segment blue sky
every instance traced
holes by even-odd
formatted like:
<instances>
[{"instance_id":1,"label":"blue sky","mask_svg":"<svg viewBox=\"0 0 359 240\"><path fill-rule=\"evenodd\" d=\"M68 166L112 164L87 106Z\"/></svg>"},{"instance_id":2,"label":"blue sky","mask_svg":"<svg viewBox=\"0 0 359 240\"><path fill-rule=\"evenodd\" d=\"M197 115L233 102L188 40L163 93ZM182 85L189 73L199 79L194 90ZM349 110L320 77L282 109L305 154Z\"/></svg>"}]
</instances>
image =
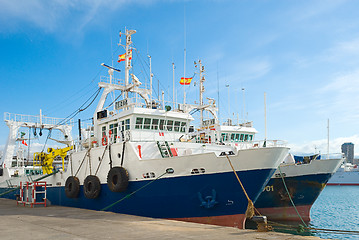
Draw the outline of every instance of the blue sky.
<instances>
[{"instance_id":1,"label":"blue sky","mask_svg":"<svg viewBox=\"0 0 359 240\"><path fill-rule=\"evenodd\" d=\"M141 66L148 64L147 54L151 55L155 86L160 80L160 89L165 89L167 98L172 100L172 61L176 66L177 89L179 79L183 74L183 48L186 41L186 77L193 75L194 69L193 61L201 59L206 69L205 96L217 98L218 82L220 95L219 103L221 118L236 115L242 116L243 97L241 89L245 88L245 116L253 121L258 131L257 139L264 139L264 91L267 96L267 134L269 139L280 139L288 141L294 152L314 152L315 148L326 153L327 119L330 119L330 152L340 152L340 145L345 142L356 143L356 154L359 154L359 14L359 1L267 1L263 0L239 1L226 0L206 1L158 1L154 0L114 1L97 0L71 1L20 0L16 1L0 0L0 87L0 113L7 112L37 115L40 107L45 115L56 117L67 117L96 91L99 77L107 74L107 70L99 65L103 62L110 65L113 57L115 66L123 70L123 63L117 64L116 57L124 51L117 45L119 32L126 28L138 30L133 39L138 52L134 56L134 72L148 85L148 69ZM5 145L8 132L7 126L3 123L0 127L0 147ZM187 90L190 103L198 98L198 89L192 85ZM92 117L93 107L74 118L88 119ZM182 91L178 90L178 100L182 101ZM226 86L230 86L229 100Z\"/></svg>"}]
</instances>

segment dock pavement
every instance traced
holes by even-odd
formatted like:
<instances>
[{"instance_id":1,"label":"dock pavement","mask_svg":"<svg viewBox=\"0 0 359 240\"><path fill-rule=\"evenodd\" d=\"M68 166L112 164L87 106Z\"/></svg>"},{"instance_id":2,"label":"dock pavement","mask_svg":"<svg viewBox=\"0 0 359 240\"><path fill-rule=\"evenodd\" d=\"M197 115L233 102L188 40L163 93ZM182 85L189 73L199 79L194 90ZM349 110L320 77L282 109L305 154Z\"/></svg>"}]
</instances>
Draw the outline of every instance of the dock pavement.
<instances>
[{"instance_id":1,"label":"dock pavement","mask_svg":"<svg viewBox=\"0 0 359 240\"><path fill-rule=\"evenodd\" d=\"M157 219L107 212L56 206L37 206L33 208L29 206L17 205L16 200L0 199L0 239L5 240L9 239L44 240L84 240L123 239L136 240L140 239L153 240L158 240L167 239L174 240L179 239L184 240L188 239L213 240L217 239L224 240L236 240L240 239L253 240L318 240L321 238L310 236L300 236L274 232L258 232L254 230L243 230L235 228L184 222L171 220Z\"/></svg>"}]
</instances>

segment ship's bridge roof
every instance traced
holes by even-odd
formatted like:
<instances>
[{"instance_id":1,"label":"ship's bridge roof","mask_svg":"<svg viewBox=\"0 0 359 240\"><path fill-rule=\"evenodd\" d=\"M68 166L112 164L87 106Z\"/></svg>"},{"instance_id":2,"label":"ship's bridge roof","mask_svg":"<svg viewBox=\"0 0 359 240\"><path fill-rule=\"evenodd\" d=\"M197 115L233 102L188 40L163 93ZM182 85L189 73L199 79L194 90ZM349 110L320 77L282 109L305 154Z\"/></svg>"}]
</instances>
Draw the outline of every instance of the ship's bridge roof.
<instances>
[{"instance_id":1,"label":"ship's bridge roof","mask_svg":"<svg viewBox=\"0 0 359 240\"><path fill-rule=\"evenodd\" d=\"M218 125L218 130L222 132L238 132L255 133L253 134L257 133L257 131L256 129L252 127L238 126L230 126L220 125L219 127Z\"/></svg>"}]
</instances>

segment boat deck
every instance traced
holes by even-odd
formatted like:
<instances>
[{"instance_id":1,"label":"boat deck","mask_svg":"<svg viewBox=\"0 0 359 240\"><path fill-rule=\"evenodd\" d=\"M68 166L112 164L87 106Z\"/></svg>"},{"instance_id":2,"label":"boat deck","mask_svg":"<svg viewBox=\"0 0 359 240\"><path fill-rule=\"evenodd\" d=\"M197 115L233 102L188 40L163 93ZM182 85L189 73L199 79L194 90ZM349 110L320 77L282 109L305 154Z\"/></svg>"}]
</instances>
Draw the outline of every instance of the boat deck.
<instances>
[{"instance_id":1,"label":"boat deck","mask_svg":"<svg viewBox=\"0 0 359 240\"><path fill-rule=\"evenodd\" d=\"M1 220L0 229L0 239L20 239L35 240L50 239L54 240L81 239L144 239L148 240L155 239L234 239L245 239L252 240L256 239L283 240L291 240L320 239L317 237L305 237L273 232L258 232L251 230L242 230L234 228L200 224L168 220L148 218L128 215L66 207L54 206L45 207L41 206L33 208L25 207L21 205L17 206L16 201L7 199L0 199L0 216Z\"/></svg>"}]
</instances>

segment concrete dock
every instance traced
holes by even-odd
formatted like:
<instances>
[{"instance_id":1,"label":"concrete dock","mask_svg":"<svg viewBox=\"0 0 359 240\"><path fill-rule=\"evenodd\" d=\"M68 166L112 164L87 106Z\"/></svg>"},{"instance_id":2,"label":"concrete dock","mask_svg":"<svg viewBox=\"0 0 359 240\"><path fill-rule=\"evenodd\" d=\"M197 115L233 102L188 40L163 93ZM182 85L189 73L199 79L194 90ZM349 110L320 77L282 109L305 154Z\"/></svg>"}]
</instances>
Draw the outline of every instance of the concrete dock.
<instances>
[{"instance_id":1,"label":"concrete dock","mask_svg":"<svg viewBox=\"0 0 359 240\"><path fill-rule=\"evenodd\" d=\"M155 239L202 239L214 239L229 240L233 239L260 240L303 240L307 239L318 240L321 238L315 237L299 236L274 232L259 232L252 230L242 230L234 228L200 224L168 220L157 219L105 212L57 206L51 206L47 207L39 206L32 208L21 205L17 206L16 201L5 199L0 199L0 239L17 239L36 240L49 239L54 240L113 239L144 239L148 240Z\"/></svg>"}]
</instances>

